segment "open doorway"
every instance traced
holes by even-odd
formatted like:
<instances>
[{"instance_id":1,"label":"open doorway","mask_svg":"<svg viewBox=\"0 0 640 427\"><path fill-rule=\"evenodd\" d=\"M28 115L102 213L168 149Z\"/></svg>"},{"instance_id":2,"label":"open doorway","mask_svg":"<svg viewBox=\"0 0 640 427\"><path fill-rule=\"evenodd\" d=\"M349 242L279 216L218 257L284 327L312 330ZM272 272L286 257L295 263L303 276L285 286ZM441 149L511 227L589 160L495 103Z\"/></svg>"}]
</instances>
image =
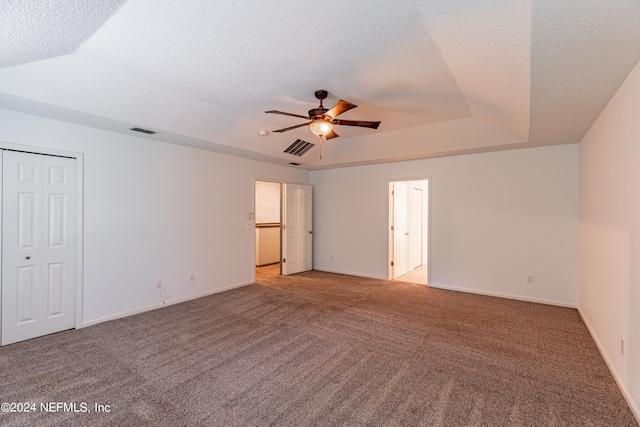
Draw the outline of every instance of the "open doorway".
<instances>
[{"instance_id":1,"label":"open doorway","mask_svg":"<svg viewBox=\"0 0 640 427\"><path fill-rule=\"evenodd\" d=\"M429 179L401 181L393 181L389 183L389 279L429 285Z\"/></svg>"},{"instance_id":2,"label":"open doorway","mask_svg":"<svg viewBox=\"0 0 640 427\"><path fill-rule=\"evenodd\" d=\"M281 209L282 203L281 199L282 189L282 184L278 182L260 181L255 181L255 262L256 268L268 267L280 274L281 250Z\"/></svg>"},{"instance_id":3,"label":"open doorway","mask_svg":"<svg viewBox=\"0 0 640 427\"><path fill-rule=\"evenodd\" d=\"M254 188L255 228L254 242L256 278L259 272L273 274L289 275L312 270L312 186L307 184L298 184L256 180Z\"/></svg>"}]
</instances>

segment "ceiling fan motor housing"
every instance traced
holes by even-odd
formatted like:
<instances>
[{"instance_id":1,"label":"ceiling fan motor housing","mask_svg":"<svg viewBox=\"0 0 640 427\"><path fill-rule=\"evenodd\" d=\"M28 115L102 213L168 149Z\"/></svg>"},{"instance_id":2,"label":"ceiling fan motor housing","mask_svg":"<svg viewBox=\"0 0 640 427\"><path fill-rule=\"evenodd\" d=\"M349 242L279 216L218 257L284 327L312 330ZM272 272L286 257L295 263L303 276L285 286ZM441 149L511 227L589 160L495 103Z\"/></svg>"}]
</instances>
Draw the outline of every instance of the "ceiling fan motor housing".
<instances>
[{"instance_id":1,"label":"ceiling fan motor housing","mask_svg":"<svg viewBox=\"0 0 640 427\"><path fill-rule=\"evenodd\" d=\"M323 107L321 107L319 108L312 109L308 111L309 117L312 119L320 119L324 118L324 114L329 110Z\"/></svg>"}]
</instances>

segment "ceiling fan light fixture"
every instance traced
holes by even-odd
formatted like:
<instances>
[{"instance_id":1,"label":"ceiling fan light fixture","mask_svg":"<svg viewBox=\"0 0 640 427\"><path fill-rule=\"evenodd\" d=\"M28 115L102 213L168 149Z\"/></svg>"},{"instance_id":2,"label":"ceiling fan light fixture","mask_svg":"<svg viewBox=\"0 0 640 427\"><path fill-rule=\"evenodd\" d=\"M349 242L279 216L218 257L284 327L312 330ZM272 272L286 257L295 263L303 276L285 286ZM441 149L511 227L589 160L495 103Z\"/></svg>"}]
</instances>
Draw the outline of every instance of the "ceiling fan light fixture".
<instances>
[{"instance_id":1,"label":"ceiling fan light fixture","mask_svg":"<svg viewBox=\"0 0 640 427\"><path fill-rule=\"evenodd\" d=\"M331 132L333 128L333 124L331 121L324 119L317 119L312 121L309 125L311 132L320 137L325 136Z\"/></svg>"}]
</instances>

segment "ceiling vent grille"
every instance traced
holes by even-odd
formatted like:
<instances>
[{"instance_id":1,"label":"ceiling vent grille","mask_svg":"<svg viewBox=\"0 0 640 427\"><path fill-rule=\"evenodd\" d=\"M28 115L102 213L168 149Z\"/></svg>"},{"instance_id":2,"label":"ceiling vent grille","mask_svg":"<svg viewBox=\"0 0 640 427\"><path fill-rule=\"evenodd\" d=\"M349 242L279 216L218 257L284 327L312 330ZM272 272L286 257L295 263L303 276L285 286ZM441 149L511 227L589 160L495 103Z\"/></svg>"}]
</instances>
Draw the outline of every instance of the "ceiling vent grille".
<instances>
[{"instance_id":1,"label":"ceiling vent grille","mask_svg":"<svg viewBox=\"0 0 640 427\"><path fill-rule=\"evenodd\" d=\"M152 135L156 133L155 131L150 130L142 128L137 127L133 127L129 129L132 131L148 134Z\"/></svg>"},{"instance_id":2,"label":"ceiling vent grille","mask_svg":"<svg viewBox=\"0 0 640 427\"><path fill-rule=\"evenodd\" d=\"M297 156L302 156L313 147L315 146L315 144L299 139L295 140L290 146L286 148L283 152Z\"/></svg>"}]
</instances>

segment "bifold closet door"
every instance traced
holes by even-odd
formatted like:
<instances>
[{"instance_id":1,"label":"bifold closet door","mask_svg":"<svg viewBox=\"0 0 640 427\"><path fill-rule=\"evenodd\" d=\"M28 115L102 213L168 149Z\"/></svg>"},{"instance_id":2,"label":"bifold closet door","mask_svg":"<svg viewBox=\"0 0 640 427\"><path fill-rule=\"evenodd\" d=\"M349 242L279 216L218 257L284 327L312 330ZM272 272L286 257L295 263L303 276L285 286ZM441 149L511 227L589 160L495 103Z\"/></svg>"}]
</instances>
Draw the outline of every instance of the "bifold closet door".
<instances>
[{"instance_id":1,"label":"bifold closet door","mask_svg":"<svg viewBox=\"0 0 640 427\"><path fill-rule=\"evenodd\" d=\"M3 151L2 156L2 315L2 341L3 345L73 328L75 323L76 202L75 159L9 151Z\"/></svg>"}]
</instances>

